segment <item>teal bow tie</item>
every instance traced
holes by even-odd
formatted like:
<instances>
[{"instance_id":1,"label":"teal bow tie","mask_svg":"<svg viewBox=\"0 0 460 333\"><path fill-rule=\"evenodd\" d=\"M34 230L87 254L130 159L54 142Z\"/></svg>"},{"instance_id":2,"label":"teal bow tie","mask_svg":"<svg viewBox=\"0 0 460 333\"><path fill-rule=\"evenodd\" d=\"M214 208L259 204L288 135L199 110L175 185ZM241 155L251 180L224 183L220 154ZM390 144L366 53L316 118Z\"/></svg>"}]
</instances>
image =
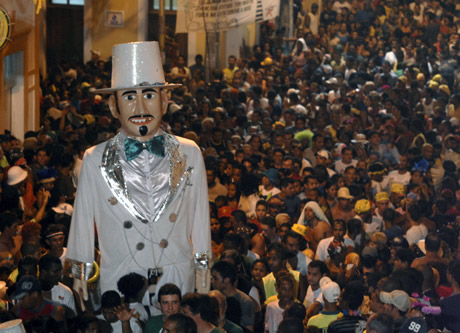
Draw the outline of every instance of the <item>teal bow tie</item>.
<instances>
[{"instance_id":1,"label":"teal bow tie","mask_svg":"<svg viewBox=\"0 0 460 333\"><path fill-rule=\"evenodd\" d=\"M125 152L126 157L129 162L134 159L141 153L143 149L147 149L151 153L163 157L165 156L164 141L164 136L156 136L150 140L145 142L141 142L137 140L131 138L127 138L124 140Z\"/></svg>"}]
</instances>

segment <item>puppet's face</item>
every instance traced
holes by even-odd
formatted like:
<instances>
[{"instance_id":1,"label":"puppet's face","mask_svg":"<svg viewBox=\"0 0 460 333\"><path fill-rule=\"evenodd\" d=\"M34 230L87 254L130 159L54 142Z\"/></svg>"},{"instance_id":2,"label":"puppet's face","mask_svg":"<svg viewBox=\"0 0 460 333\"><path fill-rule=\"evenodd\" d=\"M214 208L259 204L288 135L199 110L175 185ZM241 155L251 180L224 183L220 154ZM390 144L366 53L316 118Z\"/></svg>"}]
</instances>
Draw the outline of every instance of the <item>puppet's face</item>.
<instances>
[{"instance_id":1,"label":"puppet's face","mask_svg":"<svg viewBox=\"0 0 460 333\"><path fill-rule=\"evenodd\" d=\"M116 92L116 100L114 95L110 96L109 104L112 114L115 118L119 119L121 126L128 135L139 139L143 141L151 138L157 134L161 124L162 116L166 113L168 97L164 90L150 88L138 89L131 89L121 90Z\"/></svg>"}]
</instances>

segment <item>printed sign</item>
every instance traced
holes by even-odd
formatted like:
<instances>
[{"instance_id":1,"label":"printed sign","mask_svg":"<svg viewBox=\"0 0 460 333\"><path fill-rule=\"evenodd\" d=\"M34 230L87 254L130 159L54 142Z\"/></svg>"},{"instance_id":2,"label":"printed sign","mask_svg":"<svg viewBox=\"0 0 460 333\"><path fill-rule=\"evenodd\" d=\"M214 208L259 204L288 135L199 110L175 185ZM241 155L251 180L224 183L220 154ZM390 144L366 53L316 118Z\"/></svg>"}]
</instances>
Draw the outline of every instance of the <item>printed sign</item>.
<instances>
[{"instance_id":1,"label":"printed sign","mask_svg":"<svg viewBox=\"0 0 460 333\"><path fill-rule=\"evenodd\" d=\"M243 25L251 23L264 21L272 19L279 15L279 8L280 0L178 0L178 5L176 29L176 33L199 32L210 32L225 31Z\"/></svg>"}]
</instances>

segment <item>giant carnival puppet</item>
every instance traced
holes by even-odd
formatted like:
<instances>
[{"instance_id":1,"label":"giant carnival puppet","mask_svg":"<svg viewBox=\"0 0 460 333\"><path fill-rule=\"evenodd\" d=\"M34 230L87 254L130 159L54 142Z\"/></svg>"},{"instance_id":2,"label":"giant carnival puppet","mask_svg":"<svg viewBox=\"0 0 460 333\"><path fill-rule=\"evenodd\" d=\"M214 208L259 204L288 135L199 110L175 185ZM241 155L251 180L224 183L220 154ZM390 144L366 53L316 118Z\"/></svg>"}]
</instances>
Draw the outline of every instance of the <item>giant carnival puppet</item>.
<instances>
[{"instance_id":1,"label":"giant carnival puppet","mask_svg":"<svg viewBox=\"0 0 460 333\"><path fill-rule=\"evenodd\" d=\"M200 149L192 141L165 133L160 126L168 104L167 90L179 86L165 83L158 42L137 42L117 45L113 47L112 87L95 91L99 93L110 94L109 106L113 115L121 123L121 130L115 137L87 150L84 156L68 243L67 257L71 264L75 289L84 292L93 267L95 238L97 234L99 249L101 253L100 284L102 292L116 289L118 279L127 273L137 272L149 280L150 296L165 283L174 283L185 293L195 290L195 271L206 272L211 253L208 196L204 165ZM200 287L206 287L206 273L199 280Z\"/></svg>"}]
</instances>

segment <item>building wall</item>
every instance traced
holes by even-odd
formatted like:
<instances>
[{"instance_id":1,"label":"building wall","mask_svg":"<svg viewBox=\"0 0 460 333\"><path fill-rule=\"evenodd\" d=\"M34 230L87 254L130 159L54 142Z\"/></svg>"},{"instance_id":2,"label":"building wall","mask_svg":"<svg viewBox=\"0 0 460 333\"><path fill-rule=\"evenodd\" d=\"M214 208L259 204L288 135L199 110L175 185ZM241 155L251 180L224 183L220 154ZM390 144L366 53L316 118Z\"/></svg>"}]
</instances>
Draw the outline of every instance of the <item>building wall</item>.
<instances>
[{"instance_id":1,"label":"building wall","mask_svg":"<svg viewBox=\"0 0 460 333\"><path fill-rule=\"evenodd\" d=\"M13 18L14 26L13 31L12 40L4 49L0 51L0 131L9 130L17 137L22 140L25 132L39 129L39 39L38 17L35 13L35 6L33 0L0 0L0 4L8 11ZM9 81L6 85L4 76L8 70Z\"/></svg>"},{"instance_id":2,"label":"building wall","mask_svg":"<svg viewBox=\"0 0 460 333\"><path fill-rule=\"evenodd\" d=\"M111 56L113 45L121 43L133 42L145 39L147 29L145 24L147 17L145 11L148 0L131 1L121 0L110 0L106 1L94 0L85 0L84 20L85 24L84 31L85 40L84 47L84 58L86 62L90 59L90 49L97 49L101 51L101 58L106 59ZM107 11L123 12L124 23L123 27L114 27L106 25L106 17Z\"/></svg>"}]
</instances>

